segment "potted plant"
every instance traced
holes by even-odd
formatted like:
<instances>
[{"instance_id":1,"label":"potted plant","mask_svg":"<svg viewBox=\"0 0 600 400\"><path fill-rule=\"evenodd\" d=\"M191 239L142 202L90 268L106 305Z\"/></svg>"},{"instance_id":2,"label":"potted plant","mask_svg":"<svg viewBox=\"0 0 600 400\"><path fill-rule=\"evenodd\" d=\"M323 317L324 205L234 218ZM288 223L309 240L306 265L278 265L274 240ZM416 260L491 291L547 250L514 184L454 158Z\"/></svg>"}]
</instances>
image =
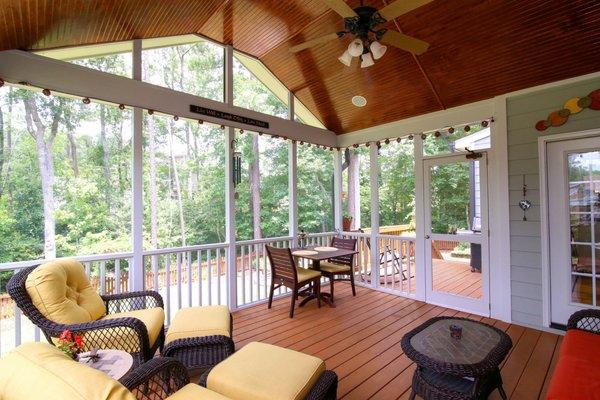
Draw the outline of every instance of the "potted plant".
<instances>
[{"instance_id":1,"label":"potted plant","mask_svg":"<svg viewBox=\"0 0 600 400\"><path fill-rule=\"evenodd\" d=\"M343 231L347 231L346 232L351 230L352 226L353 217L351 215L347 214L343 215Z\"/></svg>"}]
</instances>

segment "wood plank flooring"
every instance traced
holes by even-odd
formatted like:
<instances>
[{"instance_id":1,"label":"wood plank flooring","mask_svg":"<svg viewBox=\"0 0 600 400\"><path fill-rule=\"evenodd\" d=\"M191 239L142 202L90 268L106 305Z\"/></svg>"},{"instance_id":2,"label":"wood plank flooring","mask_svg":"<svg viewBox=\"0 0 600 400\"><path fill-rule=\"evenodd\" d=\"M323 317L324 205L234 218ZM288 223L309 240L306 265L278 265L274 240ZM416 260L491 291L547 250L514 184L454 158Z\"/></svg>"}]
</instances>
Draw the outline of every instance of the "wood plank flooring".
<instances>
[{"instance_id":1,"label":"wood plank flooring","mask_svg":"<svg viewBox=\"0 0 600 400\"><path fill-rule=\"evenodd\" d=\"M405 333L432 317L440 315L455 315L483 321L507 332L512 338L514 346L501 368L505 389L510 398L522 400L544 398L562 339L560 336L428 304L357 286L357 297L352 297L349 285L336 282L336 308L324 306L318 310L315 300L310 302L304 307L297 309L293 319L288 318L290 298L286 297L275 301L272 309L267 309L266 303L234 312L234 338L237 349L254 340L274 344L317 356L325 360L328 369L333 369L339 376L338 399L407 399L410 393L411 379L415 366L402 352L399 342ZM496 391L490 398L500 399Z\"/></svg>"}]
</instances>

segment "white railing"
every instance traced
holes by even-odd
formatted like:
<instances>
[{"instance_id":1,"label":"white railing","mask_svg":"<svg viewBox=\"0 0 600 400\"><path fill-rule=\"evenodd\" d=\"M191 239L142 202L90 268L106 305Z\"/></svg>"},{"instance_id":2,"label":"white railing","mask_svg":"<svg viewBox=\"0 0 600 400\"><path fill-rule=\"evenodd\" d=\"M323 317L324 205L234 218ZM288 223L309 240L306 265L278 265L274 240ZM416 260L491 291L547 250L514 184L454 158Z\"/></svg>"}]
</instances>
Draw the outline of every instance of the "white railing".
<instances>
[{"instance_id":1,"label":"white railing","mask_svg":"<svg viewBox=\"0 0 600 400\"><path fill-rule=\"evenodd\" d=\"M379 262L379 268L374 270L371 265L371 234L356 232L342 232L343 237L356 238L358 253L355 257L355 281L362 285L393 292L407 296L414 296L416 292L415 237L401 236L380 234L376 235L377 239L379 255L377 258Z\"/></svg>"},{"instance_id":2,"label":"white railing","mask_svg":"<svg viewBox=\"0 0 600 400\"><path fill-rule=\"evenodd\" d=\"M288 236L264 239L239 241L235 244L236 263L236 276L234 280L229 279L227 265L229 245L225 243L169 248L144 251L145 289L156 290L163 296L167 323L181 307L212 305L227 305L233 308L246 306L267 300L269 295L271 272L265 246L291 247L294 238ZM355 282L360 285L408 296L415 295L414 237L381 234L377 236L379 251L379 268L372 271L371 263L370 233L342 232L342 236L356 238L358 253L355 258ZM130 291L129 267L132 263L133 252L73 257L82 262L93 286L102 294L116 294ZM25 341L40 340L41 335L39 329L23 316L18 308L6 293L0 292L0 356ZM336 232L308 234L306 241L307 246L318 246L329 245ZM40 264L44 260L31 260L9 263L0 263L0 272L16 272L22 269ZM228 302L230 298L230 282L235 285L237 304L233 307ZM274 296L282 296L290 293L288 288L278 288ZM0 287L4 287L8 279L5 275Z\"/></svg>"},{"instance_id":3,"label":"white railing","mask_svg":"<svg viewBox=\"0 0 600 400\"><path fill-rule=\"evenodd\" d=\"M228 293L229 289L227 269L227 243L212 244L144 251L145 285L146 290L157 290L162 296L164 301L166 322L169 323L177 311L183 307L211 305L228 305Z\"/></svg>"},{"instance_id":4,"label":"white railing","mask_svg":"<svg viewBox=\"0 0 600 400\"><path fill-rule=\"evenodd\" d=\"M277 237L264 239L240 241L236 243L237 277L237 306L244 306L268 299L271 281L271 271L266 250L267 245L281 248L286 247L291 247L292 237ZM278 288L274 296L279 296L289 292L288 288Z\"/></svg>"}]
</instances>

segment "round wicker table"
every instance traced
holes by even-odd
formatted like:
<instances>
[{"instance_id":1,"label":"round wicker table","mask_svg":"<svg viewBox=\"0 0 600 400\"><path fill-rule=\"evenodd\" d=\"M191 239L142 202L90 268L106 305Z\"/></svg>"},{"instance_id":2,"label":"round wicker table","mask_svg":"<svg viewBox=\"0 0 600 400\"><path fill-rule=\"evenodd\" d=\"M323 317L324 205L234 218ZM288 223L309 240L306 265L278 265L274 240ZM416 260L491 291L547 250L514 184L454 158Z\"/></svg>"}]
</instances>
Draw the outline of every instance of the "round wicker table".
<instances>
[{"instance_id":1,"label":"round wicker table","mask_svg":"<svg viewBox=\"0 0 600 400\"><path fill-rule=\"evenodd\" d=\"M457 400L486 399L497 388L502 398L507 399L503 389L499 366L513 345L510 337L501 330L483 323L463 318L449 317L435 317L406 334L402 339L401 346L406 355L418 365L413 376L411 400L417 395L425 399ZM462 328L462 336L459 340L450 335L450 325L456 325Z\"/></svg>"}]
</instances>

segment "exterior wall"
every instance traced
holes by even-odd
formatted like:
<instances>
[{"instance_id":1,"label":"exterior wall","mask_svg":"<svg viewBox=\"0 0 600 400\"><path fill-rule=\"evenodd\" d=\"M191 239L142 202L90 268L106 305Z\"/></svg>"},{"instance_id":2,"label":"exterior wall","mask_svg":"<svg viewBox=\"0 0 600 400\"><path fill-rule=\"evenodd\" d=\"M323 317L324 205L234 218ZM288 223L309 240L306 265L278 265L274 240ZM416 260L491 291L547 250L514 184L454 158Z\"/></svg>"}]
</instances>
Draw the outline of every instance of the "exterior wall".
<instances>
[{"instance_id":1,"label":"exterior wall","mask_svg":"<svg viewBox=\"0 0 600 400\"><path fill-rule=\"evenodd\" d=\"M600 112L586 109L578 114L571 116L566 124L560 127L550 128L543 132L535 131L534 124L539 120L545 119L550 112L560 109L566 100L572 97L581 97L600 87L600 79L592 79L578 83L546 89L513 97L507 98L507 116L510 216L510 242L512 321L537 326L543 325L540 206L540 189L538 154L538 136L549 135L600 128ZM527 221L522 221L523 214L517 203L522 197L523 175L528 188L527 197L534 205L527 213Z\"/></svg>"}]
</instances>

